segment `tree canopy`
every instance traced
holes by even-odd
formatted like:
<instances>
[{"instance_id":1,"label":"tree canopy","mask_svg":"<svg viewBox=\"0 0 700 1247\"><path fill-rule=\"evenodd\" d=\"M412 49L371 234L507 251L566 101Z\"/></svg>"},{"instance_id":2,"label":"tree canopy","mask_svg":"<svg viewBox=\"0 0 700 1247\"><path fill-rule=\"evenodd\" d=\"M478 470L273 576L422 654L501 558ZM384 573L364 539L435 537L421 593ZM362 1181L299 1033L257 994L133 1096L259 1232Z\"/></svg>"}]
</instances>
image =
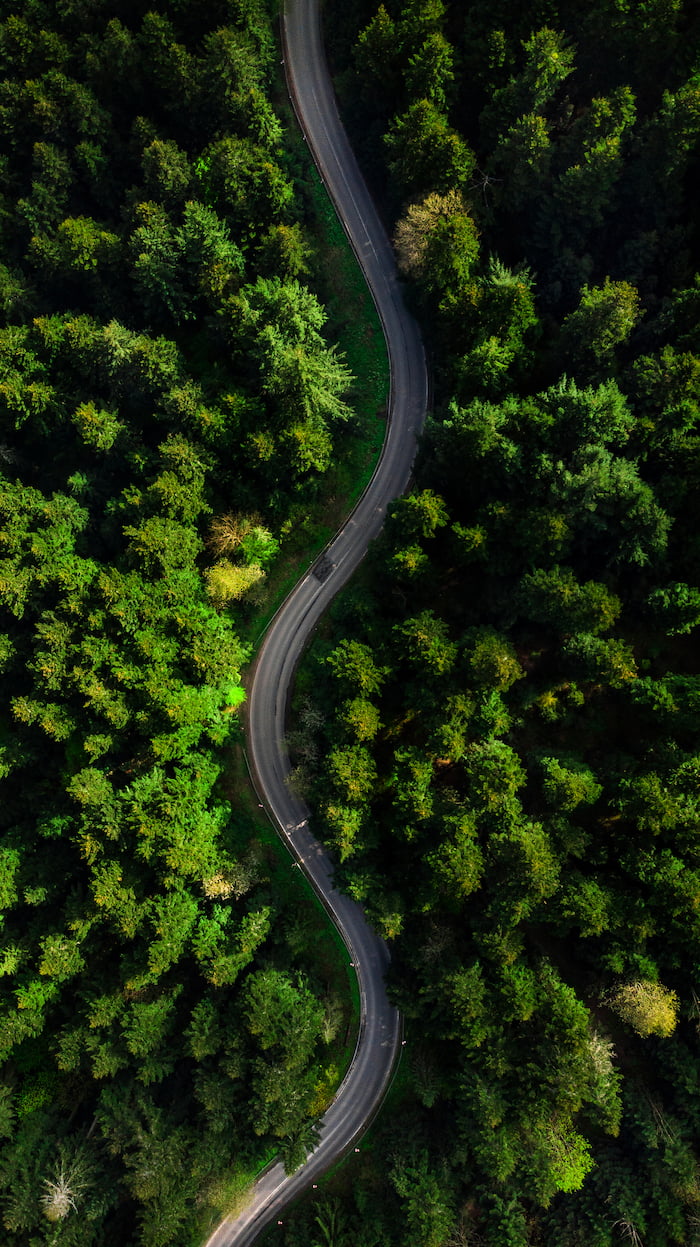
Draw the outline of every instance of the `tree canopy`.
<instances>
[{"instance_id":1,"label":"tree canopy","mask_svg":"<svg viewBox=\"0 0 700 1247\"><path fill-rule=\"evenodd\" d=\"M339 428L353 430L352 379L316 278L309 191L278 105L275 12L267 1L159 4L33 0L0 13L0 655L4 691L0 705L0 1064L0 1218L7 1247L60 1243L70 1247L162 1247L203 1236L230 1196L280 1146L291 1166L300 1163L343 1064L335 1033L350 1024L343 965L331 951L316 959L323 920L285 872L247 807L245 782L235 774L255 606L286 534L304 522L308 497L334 458ZM323 1029L329 1008L337 1025Z\"/></svg>"},{"instance_id":2,"label":"tree canopy","mask_svg":"<svg viewBox=\"0 0 700 1247\"><path fill-rule=\"evenodd\" d=\"M313 690L316 762L311 790L324 835L339 857L338 880L366 909L391 948L390 989L406 1023L404 1082L337 1204L321 1203L316 1227L338 1226L333 1242L502 1247L694 1243L698 1194L698 1005L693 985L698 955L698 396L697 51L700 27L695 7L686 3L513 4L510 0L396 3L357 0L327 18L344 118L393 229L397 261L434 362L434 399L409 496L395 504L358 582L345 593L302 672L306 697ZM303 1209L268 1240L290 1247L322 1239Z\"/></svg>"}]
</instances>

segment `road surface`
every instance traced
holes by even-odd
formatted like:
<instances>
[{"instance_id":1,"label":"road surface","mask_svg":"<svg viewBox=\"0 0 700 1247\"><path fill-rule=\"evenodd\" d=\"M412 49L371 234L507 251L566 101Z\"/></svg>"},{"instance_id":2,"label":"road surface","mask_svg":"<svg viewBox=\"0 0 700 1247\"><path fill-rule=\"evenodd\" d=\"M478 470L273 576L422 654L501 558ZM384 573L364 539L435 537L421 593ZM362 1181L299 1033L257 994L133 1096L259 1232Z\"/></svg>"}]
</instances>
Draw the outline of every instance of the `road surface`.
<instances>
[{"instance_id":1,"label":"road surface","mask_svg":"<svg viewBox=\"0 0 700 1247\"><path fill-rule=\"evenodd\" d=\"M256 789L278 829L314 886L340 930L358 977L361 1007L359 1038L351 1066L323 1120L319 1143L303 1167L289 1178L277 1162L256 1181L250 1202L240 1215L223 1221L207 1241L207 1247L248 1247L265 1225L283 1218L283 1208L355 1143L378 1106L388 1084L400 1044L400 1018L385 996L384 975L389 959L385 944L370 929L359 906L333 888L331 860L309 830L309 811L287 787L289 764L285 743L285 718L295 669L317 623L334 596L354 572L383 523L387 504L406 489L427 404L428 384L425 356L418 328L405 309L391 248L340 123L321 41L319 0L284 0L283 44L288 87L301 128L365 275L383 325L390 363L390 395L386 437L374 476L338 535L285 601L270 626L252 672L248 702L248 754Z\"/></svg>"}]
</instances>

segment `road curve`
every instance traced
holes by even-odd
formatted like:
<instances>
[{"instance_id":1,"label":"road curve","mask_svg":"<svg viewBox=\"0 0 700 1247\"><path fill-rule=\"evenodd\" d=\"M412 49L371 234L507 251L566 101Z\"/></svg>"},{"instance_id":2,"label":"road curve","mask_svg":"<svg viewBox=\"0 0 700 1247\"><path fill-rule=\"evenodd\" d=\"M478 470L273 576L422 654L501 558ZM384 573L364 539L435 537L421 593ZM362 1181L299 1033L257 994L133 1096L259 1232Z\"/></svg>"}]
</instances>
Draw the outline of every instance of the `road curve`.
<instances>
[{"instance_id":1,"label":"road curve","mask_svg":"<svg viewBox=\"0 0 700 1247\"><path fill-rule=\"evenodd\" d=\"M351 1066L322 1122L319 1145L298 1172L287 1177L280 1162L273 1165L257 1180L245 1211L219 1224L205 1247L247 1247L268 1223L279 1218L283 1207L354 1144L380 1102L391 1075L400 1042L400 1021L385 992L384 975L389 959L386 946L369 927L359 906L333 888L331 860L308 828L309 809L288 789L287 776L290 768L284 739L286 712L295 669L317 623L334 596L355 571L382 526L387 504L406 489L427 404L428 382L424 350L417 326L405 309L391 248L339 119L321 39L319 0L284 0L283 41L288 88L301 128L366 278L384 328L390 365L390 394L386 436L374 477L321 561L305 575L285 601L270 625L251 674L248 702L248 754L256 789L284 840L314 886L341 933L358 977L361 1009L359 1037Z\"/></svg>"}]
</instances>

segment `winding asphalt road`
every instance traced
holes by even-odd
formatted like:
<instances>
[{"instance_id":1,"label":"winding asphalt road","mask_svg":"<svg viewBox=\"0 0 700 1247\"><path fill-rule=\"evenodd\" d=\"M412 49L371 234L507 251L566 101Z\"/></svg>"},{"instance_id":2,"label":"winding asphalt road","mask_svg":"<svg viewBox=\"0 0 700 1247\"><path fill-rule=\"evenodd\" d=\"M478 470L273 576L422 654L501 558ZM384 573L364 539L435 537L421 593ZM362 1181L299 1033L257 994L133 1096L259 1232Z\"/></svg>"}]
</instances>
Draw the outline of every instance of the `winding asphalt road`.
<instances>
[{"instance_id":1,"label":"winding asphalt road","mask_svg":"<svg viewBox=\"0 0 700 1247\"><path fill-rule=\"evenodd\" d=\"M210 1237L205 1247L248 1247L266 1224L281 1219L282 1208L353 1145L378 1107L389 1081L400 1044L400 1018L385 994L384 975L389 958L386 946L369 927L359 906L333 888L331 860L308 828L309 811L290 790L286 780L290 768L284 739L286 712L295 669L317 623L334 596L355 571L382 526L387 504L406 489L427 404L428 382L424 350L417 326L405 309L391 249L339 119L321 39L319 0L284 0L283 41L288 88L301 128L365 275L383 326L389 355L391 384L386 437L374 476L346 522L322 556L292 591L271 623L251 674L248 704L248 751L255 787L284 840L311 881L341 933L358 977L361 1006L359 1038L351 1066L323 1120L319 1144L298 1172L287 1177L280 1162L273 1165L255 1183L250 1202L240 1215L225 1220Z\"/></svg>"}]
</instances>

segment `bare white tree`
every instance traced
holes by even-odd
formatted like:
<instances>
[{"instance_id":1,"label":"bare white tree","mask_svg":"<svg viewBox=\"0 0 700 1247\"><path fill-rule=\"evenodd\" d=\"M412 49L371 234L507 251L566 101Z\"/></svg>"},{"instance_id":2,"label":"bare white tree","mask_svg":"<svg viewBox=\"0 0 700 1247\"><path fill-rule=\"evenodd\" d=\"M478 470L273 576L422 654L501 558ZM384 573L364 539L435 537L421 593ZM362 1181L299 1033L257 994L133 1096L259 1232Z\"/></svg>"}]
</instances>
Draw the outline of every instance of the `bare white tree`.
<instances>
[{"instance_id":1,"label":"bare white tree","mask_svg":"<svg viewBox=\"0 0 700 1247\"><path fill-rule=\"evenodd\" d=\"M86 1165L80 1150L71 1159L59 1145L59 1155L52 1177L44 1179L43 1185L45 1189L41 1197L41 1204L45 1215L50 1222L62 1221L72 1210L77 1211L77 1199L89 1184Z\"/></svg>"},{"instance_id":2,"label":"bare white tree","mask_svg":"<svg viewBox=\"0 0 700 1247\"><path fill-rule=\"evenodd\" d=\"M614 1222L612 1228L619 1227L623 1239L632 1243L634 1247L644 1247L641 1238L636 1228L632 1222L626 1219L620 1218Z\"/></svg>"}]
</instances>

